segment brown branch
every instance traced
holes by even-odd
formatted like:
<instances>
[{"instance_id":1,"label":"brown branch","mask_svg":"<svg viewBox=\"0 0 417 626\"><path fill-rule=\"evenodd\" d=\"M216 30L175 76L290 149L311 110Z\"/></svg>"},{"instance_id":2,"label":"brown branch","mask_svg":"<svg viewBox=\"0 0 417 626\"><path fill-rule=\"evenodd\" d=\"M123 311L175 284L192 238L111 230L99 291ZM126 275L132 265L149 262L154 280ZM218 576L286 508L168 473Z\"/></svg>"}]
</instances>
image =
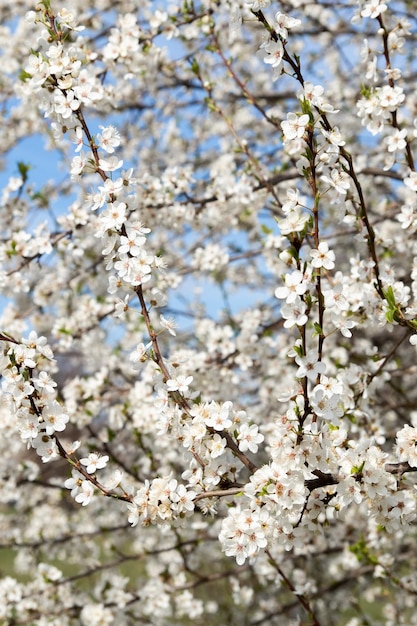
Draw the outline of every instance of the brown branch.
<instances>
[{"instance_id":1,"label":"brown branch","mask_svg":"<svg viewBox=\"0 0 417 626\"><path fill-rule=\"evenodd\" d=\"M143 317L150 337L154 354L154 360L160 369L166 381L170 379L171 377L166 365L159 347L157 335L154 330L152 325L143 292L142 285L139 285L135 290L139 300ZM245 454L240 451L238 446L230 434L224 430L218 433L227 441L227 446L241 461L252 473L258 468ZM182 408L187 415L191 417L190 407L186 398L178 391L168 393L172 400ZM191 450L194 457L200 465L202 467L206 466L195 451ZM207 428L212 434L218 432L213 429Z\"/></svg>"},{"instance_id":2,"label":"brown branch","mask_svg":"<svg viewBox=\"0 0 417 626\"><path fill-rule=\"evenodd\" d=\"M210 491L199 493L192 501L196 502L202 499L217 497L218 498L237 494L242 493L243 486L239 487L235 487L227 489L221 490L223 489Z\"/></svg>"},{"instance_id":3,"label":"brown branch","mask_svg":"<svg viewBox=\"0 0 417 626\"><path fill-rule=\"evenodd\" d=\"M275 568L277 572L284 582L286 586L296 597L296 602L300 604L308 614L312 622L312 626L321 626L321 625L311 606L309 599L304 594L300 594L296 589L288 577L287 577L278 563L272 556L269 550L265 550L265 551L269 558L270 564Z\"/></svg>"}]
</instances>

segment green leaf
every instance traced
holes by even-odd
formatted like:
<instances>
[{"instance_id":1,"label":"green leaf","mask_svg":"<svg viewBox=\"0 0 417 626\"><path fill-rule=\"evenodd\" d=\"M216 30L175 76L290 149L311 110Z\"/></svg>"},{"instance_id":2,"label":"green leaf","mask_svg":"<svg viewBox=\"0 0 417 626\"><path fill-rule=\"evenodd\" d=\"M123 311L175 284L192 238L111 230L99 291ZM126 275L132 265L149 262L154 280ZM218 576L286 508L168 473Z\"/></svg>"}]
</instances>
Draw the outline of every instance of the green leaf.
<instances>
[{"instance_id":1,"label":"green leaf","mask_svg":"<svg viewBox=\"0 0 417 626\"><path fill-rule=\"evenodd\" d=\"M31 78L32 78L32 75L23 69L21 69L18 77L21 82L25 82Z\"/></svg>"},{"instance_id":2,"label":"green leaf","mask_svg":"<svg viewBox=\"0 0 417 626\"><path fill-rule=\"evenodd\" d=\"M349 547L350 552L354 554L360 563L370 564L374 565L378 565L379 562L377 557L371 553L363 537L357 542Z\"/></svg>"},{"instance_id":3,"label":"green leaf","mask_svg":"<svg viewBox=\"0 0 417 626\"><path fill-rule=\"evenodd\" d=\"M360 94L367 99L369 99L370 98L372 93L372 89L362 84Z\"/></svg>"},{"instance_id":4,"label":"green leaf","mask_svg":"<svg viewBox=\"0 0 417 626\"><path fill-rule=\"evenodd\" d=\"M350 475L358 475L362 474L365 463L365 461L364 461L358 466L353 466L350 473L352 474Z\"/></svg>"},{"instance_id":5,"label":"green leaf","mask_svg":"<svg viewBox=\"0 0 417 626\"><path fill-rule=\"evenodd\" d=\"M294 344L293 349L299 357L303 357L304 355L303 347L300 345L295 345Z\"/></svg>"},{"instance_id":6,"label":"green leaf","mask_svg":"<svg viewBox=\"0 0 417 626\"><path fill-rule=\"evenodd\" d=\"M394 291L390 285L385 292L384 290L384 296L388 304L388 309L385 314L387 321L391 323L394 321L400 322L402 318L400 306L396 301Z\"/></svg>"},{"instance_id":7,"label":"green leaf","mask_svg":"<svg viewBox=\"0 0 417 626\"><path fill-rule=\"evenodd\" d=\"M115 439L117 433L110 428L108 426L107 431L108 441L111 442Z\"/></svg>"},{"instance_id":8,"label":"green leaf","mask_svg":"<svg viewBox=\"0 0 417 626\"><path fill-rule=\"evenodd\" d=\"M65 328L66 327L62 327L58 329L58 332L64 335L67 335L69 336L73 333L70 330Z\"/></svg>"},{"instance_id":9,"label":"green leaf","mask_svg":"<svg viewBox=\"0 0 417 626\"><path fill-rule=\"evenodd\" d=\"M395 316L395 311L394 311L391 309L387 311L385 315L386 318L389 323L393 323Z\"/></svg>"},{"instance_id":10,"label":"green leaf","mask_svg":"<svg viewBox=\"0 0 417 626\"><path fill-rule=\"evenodd\" d=\"M28 173L32 166L21 161L20 160L17 164L17 166L18 170L23 180L23 182L26 182L28 178Z\"/></svg>"},{"instance_id":11,"label":"green leaf","mask_svg":"<svg viewBox=\"0 0 417 626\"><path fill-rule=\"evenodd\" d=\"M301 101L300 99L301 109L303 114L308 114L310 117L311 109L311 105L310 101L305 98L304 97Z\"/></svg>"},{"instance_id":12,"label":"green leaf","mask_svg":"<svg viewBox=\"0 0 417 626\"><path fill-rule=\"evenodd\" d=\"M395 308L397 307L394 292L392 286L389 286L385 292L384 291L384 295L390 307Z\"/></svg>"},{"instance_id":13,"label":"green leaf","mask_svg":"<svg viewBox=\"0 0 417 626\"><path fill-rule=\"evenodd\" d=\"M199 64L195 58L193 58L191 64L191 70L194 74L198 76L200 72Z\"/></svg>"},{"instance_id":14,"label":"green leaf","mask_svg":"<svg viewBox=\"0 0 417 626\"><path fill-rule=\"evenodd\" d=\"M313 336L321 336L323 335L323 331L320 325L316 322L314 322L314 332Z\"/></svg>"}]
</instances>

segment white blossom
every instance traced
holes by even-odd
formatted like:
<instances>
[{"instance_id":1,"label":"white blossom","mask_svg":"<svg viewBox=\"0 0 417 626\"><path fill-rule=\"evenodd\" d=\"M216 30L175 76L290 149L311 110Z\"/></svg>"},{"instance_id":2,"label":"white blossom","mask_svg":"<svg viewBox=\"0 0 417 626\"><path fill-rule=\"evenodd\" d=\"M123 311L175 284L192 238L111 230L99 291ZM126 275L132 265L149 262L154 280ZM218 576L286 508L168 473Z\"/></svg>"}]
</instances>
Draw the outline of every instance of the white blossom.
<instances>
[{"instance_id":1,"label":"white blossom","mask_svg":"<svg viewBox=\"0 0 417 626\"><path fill-rule=\"evenodd\" d=\"M104 455L102 456L97 453L90 453L88 456L80 459L81 464L85 466L88 474L94 474L97 470L102 469L106 466L109 459L109 455Z\"/></svg>"}]
</instances>

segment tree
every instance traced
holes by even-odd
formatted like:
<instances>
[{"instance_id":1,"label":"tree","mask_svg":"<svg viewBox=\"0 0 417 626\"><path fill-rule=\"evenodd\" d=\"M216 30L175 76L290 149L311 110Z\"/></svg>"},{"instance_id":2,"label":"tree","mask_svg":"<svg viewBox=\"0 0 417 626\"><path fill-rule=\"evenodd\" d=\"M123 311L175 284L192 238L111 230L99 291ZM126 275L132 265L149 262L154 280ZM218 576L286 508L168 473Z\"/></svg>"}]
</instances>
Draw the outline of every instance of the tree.
<instances>
[{"instance_id":1,"label":"tree","mask_svg":"<svg viewBox=\"0 0 417 626\"><path fill-rule=\"evenodd\" d=\"M417 590L415 545L417 442L416 348L417 342L417 175L414 160L417 132L415 83L417 24L412 2L371 0L354 3L299 0L132 2L43 0L34 11L30 2L1 3L3 161L9 172L1 197L1 373L1 551L15 562L0 581L0 624L108 625L153 624L308 625L417 624L413 601ZM15 160L16 148L33 136L23 157Z\"/></svg>"}]
</instances>

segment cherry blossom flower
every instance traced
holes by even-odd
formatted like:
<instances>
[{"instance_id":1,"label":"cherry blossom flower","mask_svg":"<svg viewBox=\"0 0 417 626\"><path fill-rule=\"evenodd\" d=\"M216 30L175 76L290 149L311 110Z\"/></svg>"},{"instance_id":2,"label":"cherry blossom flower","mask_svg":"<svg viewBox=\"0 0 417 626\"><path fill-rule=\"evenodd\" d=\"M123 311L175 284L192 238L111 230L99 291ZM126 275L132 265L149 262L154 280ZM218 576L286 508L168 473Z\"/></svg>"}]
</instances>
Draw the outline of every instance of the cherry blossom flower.
<instances>
[{"instance_id":1,"label":"cherry blossom flower","mask_svg":"<svg viewBox=\"0 0 417 626\"><path fill-rule=\"evenodd\" d=\"M372 0L367 2L361 12L362 17L369 17L373 19L377 18L380 14L387 10L387 5L380 0Z\"/></svg>"},{"instance_id":2,"label":"cherry blossom flower","mask_svg":"<svg viewBox=\"0 0 417 626\"><path fill-rule=\"evenodd\" d=\"M119 159L116 157L108 157L106 158L100 158L99 161L99 166L103 171L107 172L111 172L115 171L119 169L123 166L123 160Z\"/></svg>"},{"instance_id":3,"label":"cherry blossom flower","mask_svg":"<svg viewBox=\"0 0 417 626\"><path fill-rule=\"evenodd\" d=\"M84 481L84 477L81 473L74 469L72 471L71 478L67 479L64 484L66 488L71 490L71 497L75 498L81 490L82 482Z\"/></svg>"},{"instance_id":4,"label":"cherry blossom flower","mask_svg":"<svg viewBox=\"0 0 417 626\"><path fill-rule=\"evenodd\" d=\"M23 440L31 440L36 438L39 432L40 428L39 420L37 416L33 416L25 413L19 420L18 426L20 435Z\"/></svg>"},{"instance_id":5,"label":"cherry blossom flower","mask_svg":"<svg viewBox=\"0 0 417 626\"><path fill-rule=\"evenodd\" d=\"M251 8L253 11L257 11L265 9L271 4L271 0L255 0L252 2L250 2Z\"/></svg>"},{"instance_id":6,"label":"cherry blossom flower","mask_svg":"<svg viewBox=\"0 0 417 626\"><path fill-rule=\"evenodd\" d=\"M126 217L126 204L118 201L109 204L106 210L101 213L100 219L105 229L120 228L124 224Z\"/></svg>"},{"instance_id":7,"label":"cherry blossom flower","mask_svg":"<svg viewBox=\"0 0 417 626\"><path fill-rule=\"evenodd\" d=\"M119 132L117 130L114 126L107 126L109 127L99 126L102 132L96 136L97 142L99 146L103 149L109 154L113 153L116 147L120 145L121 141Z\"/></svg>"},{"instance_id":8,"label":"cherry blossom flower","mask_svg":"<svg viewBox=\"0 0 417 626\"><path fill-rule=\"evenodd\" d=\"M329 249L327 242L320 242L318 248L310 250L311 263L313 267L317 269L322 268L329 270L334 269L335 265L335 255L333 251Z\"/></svg>"},{"instance_id":9,"label":"cherry blossom flower","mask_svg":"<svg viewBox=\"0 0 417 626\"><path fill-rule=\"evenodd\" d=\"M214 402L206 405L205 409L204 420L206 425L217 430L223 430L227 429L231 427L233 423L231 415L231 411L233 407L232 403L228 401L220 405Z\"/></svg>"},{"instance_id":10,"label":"cherry blossom flower","mask_svg":"<svg viewBox=\"0 0 417 626\"><path fill-rule=\"evenodd\" d=\"M177 515L181 515L185 513L190 514L194 509L194 503L193 501L196 495L195 491L187 491L185 485L179 484L171 495L171 500L173 504L173 509Z\"/></svg>"},{"instance_id":11,"label":"cherry blossom flower","mask_svg":"<svg viewBox=\"0 0 417 626\"><path fill-rule=\"evenodd\" d=\"M411 467L417 467L417 428L411 426L406 424L401 430L397 432L396 439L397 453L401 461L407 461Z\"/></svg>"},{"instance_id":12,"label":"cherry blossom flower","mask_svg":"<svg viewBox=\"0 0 417 626\"><path fill-rule=\"evenodd\" d=\"M86 166L87 162L87 156L84 151L80 150L79 154L72 159L70 172L72 177L76 177L76 176L80 175Z\"/></svg>"},{"instance_id":13,"label":"cherry blossom flower","mask_svg":"<svg viewBox=\"0 0 417 626\"><path fill-rule=\"evenodd\" d=\"M57 445L55 440L46 434L41 431L31 442L32 447L36 450L37 454L41 457L42 461L45 463L50 461L58 456L58 450Z\"/></svg>"},{"instance_id":14,"label":"cherry blossom flower","mask_svg":"<svg viewBox=\"0 0 417 626\"><path fill-rule=\"evenodd\" d=\"M412 190L417 192L417 172L410 172L409 176L405 177L404 180L404 184Z\"/></svg>"},{"instance_id":15,"label":"cherry blossom flower","mask_svg":"<svg viewBox=\"0 0 417 626\"><path fill-rule=\"evenodd\" d=\"M216 458L220 456L225 453L226 449L226 440L216 433L213 437L209 442L210 454L212 458Z\"/></svg>"},{"instance_id":16,"label":"cherry blossom flower","mask_svg":"<svg viewBox=\"0 0 417 626\"><path fill-rule=\"evenodd\" d=\"M285 141L288 141L297 138L302 138L306 130L306 127L310 120L309 115L306 114L300 115L291 112L287 114L287 119L280 124L284 133Z\"/></svg>"},{"instance_id":17,"label":"cherry blossom flower","mask_svg":"<svg viewBox=\"0 0 417 626\"><path fill-rule=\"evenodd\" d=\"M343 409L340 404L341 397L337 394L332 394L327 391L324 386L317 384L314 388L310 396L310 400L313 411L319 416L326 420L333 422L337 422L337 419L343 415Z\"/></svg>"},{"instance_id":18,"label":"cherry blossom flower","mask_svg":"<svg viewBox=\"0 0 417 626\"><path fill-rule=\"evenodd\" d=\"M109 455L101 455L97 453L91 453L86 457L80 459L80 463L85 466L86 466L86 470L88 474L94 474L97 470L102 469L106 466L109 460Z\"/></svg>"},{"instance_id":19,"label":"cherry blossom flower","mask_svg":"<svg viewBox=\"0 0 417 626\"><path fill-rule=\"evenodd\" d=\"M105 606L103 603L90 603L85 605L84 605L80 613L80 618L82 626L110 626L114 621L114 614L110 608Z\"/></svg>"},{"instance_id":20,"label":"cherry blossom flower","mask_svg":"<svg viewBox=\"0 0 417 626\"><path fill-rule=\"evenodd\" d=\"M189 390L189 386L193 380L193 376L188 376L180 375L172 379L166 381L167 388L169 392L179 391L181 393L187 393Z\"/></svg>"},{"instance_id":21,"label":"cherry blossom flower","mask_svg":"<svg viewBox=\"0 0 417 626\"><path fill-rule=\"evenodd\" d=\"M245 423L240 426L239 431L238 439L239 443L239 449L243 452L248 450L255 454L258 450L258 444L264 440L264 436L258 432L258 426L255 424L249 425Z\"/></svg>"},{"instance_id":22,"label":"cherry blossom flower","mask_svg":"<svg viewBox=\"0 0 417 626\"><path fill-rule=\"evenodd\" d=\"M55 110L63 119L68 119L72 114L72 113L78 109L80 105L80 101L75 97L75 93L70 90L66 94L62 93L55 94L55 100L54 104Z\"/></svg>"},{"instance_id":23,"label":"cherry blossom flower","mask_svg":"<svg viewBox=\"0 0 417 626\"><path fill-rule=\"evenodd\" d=\"M82 480L79 491L76 494L74 498L76 502L77 502L83 506L87 506L90 502L94 494L94 487L91 482L87 480Z\"/></svg>"},{"instance_id":24,"label":"cherry blossom flower","mask_svg":"<svg viewBox=\"0 0 417 626\"><path fill-rule=\"evenodd\" d=\"M307 307L305 303L301 299L298 295L293 302L289 303L285 303L281 310L282 315L285 320L284 325L285 328L291 328L296 325L299 326L303 326L307 323L308 319L306 313Z\"/></svg>"},{"instance_id":25,"label":"cherry blossom flower","mask_svg":"<svg viewBox=\"0 0 417 626\"><path fill-rule=\"evenodd\" d=\"M301 24L301 20L291 17L279 12L275 13L275 30L279 36L286 40L288 37L288 30L297 27Z\"/></svg>"},{"instance_id":26,"label":"cherry blossom flower","mask_svg":"<svg viewBox=\"0 0 417 626\"><path fill-rule=\"evenodd\" d=\"M307 290L308 284L305 280L304 274L300 270L295 270L295 271L285 276L285 286L279 287L275 290L275 297L280 299L284 299L290 304L295 301L296 296L301 296L305 294Z\"/></svg>"},{"instance_id":27,"label":"cherry blossom flower","mask_svg":"<svg viewBox=\"0 0 417 626\"><path fill-rule=\"evenodd\" d=\"M309 350L305 356L296 356L295 361L299 366L295 377L300 378L306 377L310 380L314 382L318 376L326 372L326 365L322 361L318 361L318 354L313 350Z\"/></svg>"},{"instance_id":28,"label":"cherry blossom flower","mask_svg":"<svg viewBox=\"0 0 417 626\"><path fill-rule=\"evenodd\" d=\"M346 194L350 187L350 180L349 176L346 172L340 171L337 169L332 169L330 173L330 177L323 175L322 178L323 181L328 183L342 195Z\"/></svg>"},{"instance_id":29,"label":"cherry blossom flower","mask_svg":"<svg viewBox=\"0 0 417 626\"><path fill-rule=\"evenodd\" d=\"M264 58L264 62L271 65L275 69L279 67L282 61L284 53L284 49L281 41L270 41L263 46L267 54Z\"/></svg>"},{"instance_id":30,"label":"cherry blossom flower","mask_svg":"<svg viewBox=\"0 0 417 626\"><path fill-rule=\"evenodd\" d=\"M43 423L47 435L51 435L55 432L62 432L66 427L66 425L69 420L69 416L65 413L64 409L55 399L46 403L42 413Z\"/></svg>"},{"instance_id":31,"label":"cherry blossom flower","mask_svg":"<svg viewBox=\"0 0 417 626\"><path fill-rule=\"evenodd\" d=\"M340 315L335 312L331 312L331 320L334 325L341 333L344 337L348 338L352 337L351 329L357 325L355 321L349 318L345 315Z\"/></svg>"},{"instance_id":32,"label":"cherry blossom flower","mask_svg":"<svg viewBox=\"0 0 417 626\"><path fill-rule=\"evenodd\" d=\"M127 236L122 235L120 238L120 242L121 244L118 249L119 255L128 254L132 256L136 256L140 254L141 245L142 247L146 242L146 237L138 237L134 231Z\"/></svg>"},{"instance_id":33,"label":"cherry blossom flower","mask_svg":"<svg viewBox=\"0 0 417 626\"><path fill-rule=\"evenodd\" d=\"M173 336L176 336L176 332L175 329L177 325L174 319L172 318L165 318L161 313L160 317L160 321L162 326L167 329L169 333Z\"/></svg>"},{"instance_id":34,"label":"cherry blossom flower","mask_svg":"<svg viewBox=\"0 0 417 626\"><path fill-rule=\"evenodd\" d=\"M302 231L305 227L309 220L309 215L305 212L302 211L301 207L298 207L293 210L289 211L284 219L279 219L278 224L282 235L287 235L296 232Z\"/></svg>"},{"instance_id":35,"label":"cherry blossom flower","mask_svg":"<svg viewBox=\"0 0 417 626\"><path fill-rule=\"evenodd\" d=\"M393 133L385 138L389 152L394 152L398 150L404 150L407 144L406 140L407 134L407 129L398 130L400 129L395 129Z\"/></svg>"},{"instance_id":36,"label":"cherry blossom flower","mask_svg":"<svg viewBox=\"0 0 417 626\"><path fill-rule=\"evenodd\" d=\"M139 343L133 352L130 354L129 359L132 363L136 363L141 362L144 358L147 352L152 345L152 342L149 342L149 343L145 345L144 343Z\"/></svg>"},{"instance_id":37,"label":"cherry blossom flower","mask_svg":"<svg viewBox=\"0 0 417 626\"><path fill-rule=\"evenodd\" d=\"M120 300L116 302L115 307L114 314L113 312L114 317L118 317L119 319L124 317L126 312L128 311L129 307L128 303L129 303L130 296L128 293L123 300Z\"/></svg>"}]
</instances>

